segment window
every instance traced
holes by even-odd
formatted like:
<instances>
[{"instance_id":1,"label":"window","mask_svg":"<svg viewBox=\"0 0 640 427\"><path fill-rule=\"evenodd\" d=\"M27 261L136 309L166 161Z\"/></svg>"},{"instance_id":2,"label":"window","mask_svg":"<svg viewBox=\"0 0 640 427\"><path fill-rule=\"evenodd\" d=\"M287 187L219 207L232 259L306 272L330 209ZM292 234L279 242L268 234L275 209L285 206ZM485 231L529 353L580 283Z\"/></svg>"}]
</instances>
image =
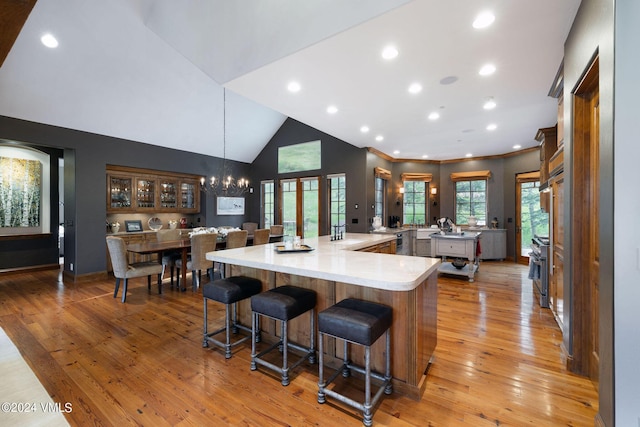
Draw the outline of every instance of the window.
<instances>
[{"instance_id":1,"label":"window","mask_svg":"<svg viewBox=\"0 0 640 427\"><path fill-rule=\"evenodd\" d=\"M319 206L320 202L319 197L319 177L313 177L311 178L302 178L300 179L302 190L302 238L315 237L319 236Z\"/></svg>"},{"instance_id":2,"label":"window","mask_svg":"<svg viewBox=\"0 0 640 427\"><path fill-rule=\"evenodd\" d=\"M423 181L403 181L404 192L403 215L403 224L425 224L427 215L427 183Z\"/></svg>"},{"instance_id":3,"label":"window","mask_svg":"<svg viewBox=\"0 0 640 427\"><path fill-rule=\"evenodd\" d=\"M334 227L343 227L346 223L346 179L345 174L337 174L328 176L329 198L329 234L333 234ZM347 231L343 229L342 231Z\"/></svg>"},{"instance_id":4,"label":"window","mask_svg":"<svg viewBox=\"0 0 640 427\"><path fill-rule=\"evenodd\" d=\"M385 213L384 210L385 200L386 180L385 180L376 176L375 181L374 206L374 216L381 218L384 224Z\"/></svg>"},{"instance_id":5,"label":"window","mask_svg":"<svg viewBox=\"0 0 640 427\"><path fill-rule=\"evenodd\" d=\"M487 179L480 180L458 181L455 184L455 197L456 203L455 224L459 225L464 224L468 224L469 216L475 216L478 226L485 226L487 222Z\"/></svg>"},{"instance_id":6,"label":"window","mask_svg":"<svg viewBox=\"0 0 640 427\"><path fill-rule=\"evenodd\" d=\"M284 227L284 234L293 236L297 235L297 179L289 179L280 181L281 193L281 204L280 202L282 223Z\"/></svg>"},{"instance_id":7,"label":"window","mask_svg":"<svg viewBox=\"0 0 640 427\"><path fill-rule=\"evenodd\" d=\"M278 173L281 174L285 173L321 169L321 140L306 142L278 148Z\"/></svg>"},{"instance_id":8,"label":"window","mask_svg":"<svg viewBox=\"0 0 640 427\"><path fill-rule=\"evenodd\" d=\"M270 228L270 226L275 224L275 188L273 179L268 181L261 181L261 197L262 221L263 221L262 228Z\"/></svg>"},{"instance_id":9,"label":"window","mask_svg":"<svg viewBox=\"0 0 640 427\"><path fill-rule=\"evenodd\" d=\"M391 178L391 171L379 167L374 167L374 216L382 218L381 219L384 225L385 212L387 183Z\"/></svg>"}]
</instances>

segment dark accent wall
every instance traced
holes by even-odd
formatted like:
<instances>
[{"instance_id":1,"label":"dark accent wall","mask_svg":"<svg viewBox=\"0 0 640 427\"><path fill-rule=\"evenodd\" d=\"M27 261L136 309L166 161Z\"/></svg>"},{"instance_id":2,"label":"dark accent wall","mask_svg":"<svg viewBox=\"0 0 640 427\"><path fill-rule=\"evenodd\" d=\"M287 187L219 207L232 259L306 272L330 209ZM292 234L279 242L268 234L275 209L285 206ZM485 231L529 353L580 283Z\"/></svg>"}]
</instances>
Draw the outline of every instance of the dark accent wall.
<instances>
[{"instance_id":1,"label":"dark accent wall","mask_svg":"<svg viewBox=\"0 0 640 427\"><path fill-rule=\"evenodd\" d=\"M251 168L251 181L256 184L257 196L252 199L251 220L260 223L259 213L260 209L259 186L262 180L276 180L276 187L279 180L286 178L320 176L321 205L320 220L320 235L329 234L328 225L327 191L326 180L327 175L339 173L345 173L347 186L347 209L346 213L347 231L352 232L367 232L366 185L365 165L366 161L366 150L354 146L293 119L288 118L254 161ZM321 169L294 173L279 174L277 168L278 147L281 147L315 140L321 140ZM358 223L353 223L354 218Z\"/></svg>"},{"instance_id":2,"label":"dark accent wall","mask_svg":"<svg viewBox=\"0 0 640 427\"><path fill-rule=\"evenodd\" d=\"M218 171L222 166L223 159L136 142L0 116L0 138L28 144L44 149L48 147L62 150L65 162L64 172L65 200L65 271L71 271L70 264L74 264L73 273L81 275L90 273L106 271L105 221L106 217L106 165L111 164L173 172L209 175ZM247 215L218 217L215 213L213 196L203 194L204 199L200 225L208 226L221 225L241 225ZM249 176L249 164L229 161L237 175ZM35 256L26 261L26 265L42 265L42 260ZM248 206L256 194L247 194ZM57 176L56 182L51 184L52 192L57 190ZM58 212L56 203L54 217L57 225ZM57 175L58 166L52 168ZM33 253L37 253L37 248L32 248ZM223 144L221 140L213 143Z\"/></svg>"}]
</instances>

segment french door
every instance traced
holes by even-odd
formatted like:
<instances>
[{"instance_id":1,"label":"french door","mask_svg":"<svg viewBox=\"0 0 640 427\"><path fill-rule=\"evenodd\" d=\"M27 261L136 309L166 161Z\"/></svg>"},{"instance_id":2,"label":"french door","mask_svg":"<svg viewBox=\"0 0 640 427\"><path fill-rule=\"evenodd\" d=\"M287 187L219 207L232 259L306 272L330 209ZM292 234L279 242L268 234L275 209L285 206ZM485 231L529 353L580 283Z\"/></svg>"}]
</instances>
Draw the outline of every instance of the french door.
<instances>
[{"instance_id":1,"label":"french door","mask_svg":"<svg viewBox=\"0 0 640 427\"><path fill-rule=\"evenodd\" d=\"M518 174L516 178L516 248L517 252L516 257L516 262L523 264L528 264L531 241L534 235L545 236L549 237L549 216L540 208L540 194L539 190L540 184L540 172Z\"/></svg>"},{"instance_id":2,"label":"french door","mask_svg":"<svg viewBox=\"0 0 640 427\"><path fill-rule=\"evenodd\" d=\"M304 178L298 178L284 179L280 181L280 216L284 229L284 235L298 235L304 238L319 236L319 220L320 204L319 177L306 177Z\"/></svg>"}]
</instances>

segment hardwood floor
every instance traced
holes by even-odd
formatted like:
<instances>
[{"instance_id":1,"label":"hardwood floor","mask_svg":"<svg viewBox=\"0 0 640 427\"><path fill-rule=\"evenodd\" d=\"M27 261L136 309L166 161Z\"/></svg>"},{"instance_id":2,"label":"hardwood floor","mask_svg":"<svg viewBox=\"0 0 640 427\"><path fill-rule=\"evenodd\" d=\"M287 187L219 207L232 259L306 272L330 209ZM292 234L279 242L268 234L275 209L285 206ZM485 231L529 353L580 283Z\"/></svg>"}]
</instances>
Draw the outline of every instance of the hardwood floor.
<instances>
[{"instance_id":1,"label":"hardwood floor","mask_svg":"<svg viewBox=\"0 0 640 427\"><path fill-rule=\"evenodd\" d=\"M170 290L166 281L164 295L158 295L156 286L148 294L145 279L131 280L126 304L113 297L113 280L76 284L63 283L57 271L0 274L0 323L56 403L72 403L72 412L64 414L71 425L148 425L337 426L362 425L359 413L331 401L323 405L316 403L317 367L312 364L292 373L292 382L287 388L263 369L249 370L250 345L240 345L228 361L221 350L202 348L202 294ZM551 312L538 306L525 266L504 262L483 262L473 284L459 278L439 277L438 344L427 378L427 386L420 402L396 395L385 396L374 415L374 425L411 426L487 426L492 425L593 426L598 404L597 392L588 379L567 373L560 349L562 338ZM210 303L209 320L221 322L224 307Z\"/></svg>"}]
</instances>

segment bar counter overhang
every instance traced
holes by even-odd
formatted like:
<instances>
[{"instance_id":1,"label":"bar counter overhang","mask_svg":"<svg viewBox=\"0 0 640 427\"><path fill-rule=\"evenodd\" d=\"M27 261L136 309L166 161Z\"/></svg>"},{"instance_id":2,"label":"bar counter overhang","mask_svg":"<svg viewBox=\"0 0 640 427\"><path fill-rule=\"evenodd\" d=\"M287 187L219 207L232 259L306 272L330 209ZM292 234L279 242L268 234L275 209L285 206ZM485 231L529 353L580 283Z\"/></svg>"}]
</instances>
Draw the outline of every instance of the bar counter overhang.
<instances>
[{"instance_id":1,"label":"bar counter overhang","mask_svg":"<svg viewBox=\"0 0 640 427\"><path fill-rule=\"evenodd\" d=\"M394 391L417 400L421 398L426 385L426 373L437 342L437 270L441 260L433 258L417 257L359 251L396 239L394 235L346 233L343 240L331 241L329 236L307 239L302 242L313 248L311 252L277 253L274 243L206 253L207 260L225 263L226 275L242 275L261 279L264 290L289 284L317 291L317 313L346 298L357 298L389 305L393 308L393 323L391 333L392 370ZM302 343L309 342L308 313L294 320L290 325L289 336L292 341ZM324 349L327 364L335 367L341 365L342 344L330 338L326 338ZM372 365L375 370L384 372L384 340L378 340L372 348ZM274 341L277 332L275 321L262 322L263 338L266 342ZM243 324L250 324L250 301L243 301L239 304L238 315ZM357 361L362 359L362 352L355 345L352 358Z\"/></svg>"}]
</instances>

